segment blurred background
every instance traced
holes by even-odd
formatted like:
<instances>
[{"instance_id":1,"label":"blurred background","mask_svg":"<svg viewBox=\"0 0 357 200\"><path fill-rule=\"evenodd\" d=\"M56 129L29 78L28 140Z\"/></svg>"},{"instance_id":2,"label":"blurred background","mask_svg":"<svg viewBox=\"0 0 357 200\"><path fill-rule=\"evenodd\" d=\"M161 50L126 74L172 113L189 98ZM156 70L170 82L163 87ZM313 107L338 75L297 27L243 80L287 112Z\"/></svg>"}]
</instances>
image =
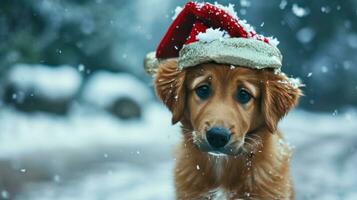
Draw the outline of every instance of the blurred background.
<instances>
[{"instance_id":1,"label":"blurred background","mask_svg":"<svg viewBox=\"0 0 357 200\"><path fill-rule=\"evenodd\" d=\"M174 199L172 169L173 165L172 150L180 138L179 127L170 125L170 113L155 98L150 77L143 72L143 59L146 53L154 50L171 22L176 6L183 6L188 1L180 0L32 0L0 0L0 199L32 200L37 199L81 199L92 200L127 199ZM246 19L260 33L277 37L280 41L279 47L284 56L283 71L289 75L300 78L305 85L299 107L283 120L280 127L295 150L292 167L297 199L357 199L357 150L357 0L336 1L330 0L299 1L277 0L266 2L255 0L220 0L223 5L234 4L239 17Z\"/></svg>"}]
</instances>

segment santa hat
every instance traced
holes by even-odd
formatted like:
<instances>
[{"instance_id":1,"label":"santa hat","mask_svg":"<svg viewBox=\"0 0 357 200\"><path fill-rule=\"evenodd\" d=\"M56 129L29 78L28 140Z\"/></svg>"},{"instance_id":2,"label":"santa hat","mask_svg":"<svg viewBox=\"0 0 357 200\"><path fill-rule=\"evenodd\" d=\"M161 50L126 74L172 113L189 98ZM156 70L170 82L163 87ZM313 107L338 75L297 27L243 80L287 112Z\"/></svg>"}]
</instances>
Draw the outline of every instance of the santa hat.
<instances>
[{"instance_id":1,"label":"santa hat","mask_svg":"<svg viewBox=\"0 0 357 200\"><path fill-rule=\"evenodd\" d=\"M163 60L174 58L178 58L178 65L180 69L210 62L235 65L259 69L265 68L280 69L282 65L282 55L276 46L279 42L275 39L271 37L265 37L256 33L254 29L244 20L239 20L232 4L227 7L217 4L189 2L182 9L176 8L176 17L159 44L155 52L147 54L144 65L147 72L153 75L159 63Z\"/></svg>"}]
</instances>

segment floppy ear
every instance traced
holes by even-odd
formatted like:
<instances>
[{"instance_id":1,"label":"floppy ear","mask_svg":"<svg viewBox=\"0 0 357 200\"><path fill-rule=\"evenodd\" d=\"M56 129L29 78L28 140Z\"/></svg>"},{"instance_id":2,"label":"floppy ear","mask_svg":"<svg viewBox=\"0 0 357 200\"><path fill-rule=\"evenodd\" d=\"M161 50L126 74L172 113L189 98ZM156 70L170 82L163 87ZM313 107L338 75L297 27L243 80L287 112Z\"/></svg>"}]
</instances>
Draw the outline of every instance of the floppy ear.
<instances>
[{"instance_id":1,"label":"floppy ear","mask_svg":"<svg viewBox=\"0 0 357 200\"><path fill-rule=\"evenodd\" d=\"M154 85L157 95L162 101L169 109L172 113L172 124L178 123L183 115L186 98L185 86L184 85L185 76L185 72L178 69L177 64L177 59L171 59L160 63L154 82Z\"/></svg>"},{"instance_id":2,"label":"floppy ear","mask_svg":"<svg viewBox=\"0 0 357 200\"><path fill-rule=\"evenodd\" d=\"M263 81L262 100L261 105L263 117L265 121L266 126L270 132L274 133L276 131L279 120L285 116L288 112L290 110L297 105L299 97L303 94L302 93L298 86L293 85L289 80L284 74L272 74L274 72L269 72L270 74L265 74L264 83Z\"/></svg>"}]
</instances>

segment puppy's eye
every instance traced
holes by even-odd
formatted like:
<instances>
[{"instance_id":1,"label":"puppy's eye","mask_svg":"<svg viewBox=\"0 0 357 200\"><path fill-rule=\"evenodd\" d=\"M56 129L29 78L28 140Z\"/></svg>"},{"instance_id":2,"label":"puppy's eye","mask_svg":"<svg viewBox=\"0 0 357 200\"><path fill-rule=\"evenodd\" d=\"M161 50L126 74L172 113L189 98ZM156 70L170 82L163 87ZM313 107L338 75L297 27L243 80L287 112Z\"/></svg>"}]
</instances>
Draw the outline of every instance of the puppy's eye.
<instances>
[{"instance_id":1,"label":"puppy's eye","mask_svg":"<svg viewBox=\"0 0 357 200\"><path fill-rule=\"evenodd\" d=\"M204 85L197 87L195 90L195 91L197 95L201 100L205 100L210 96L211 92L211 87L208 85Z\"/></svg>"},{"instance_id":2,"label":"puppy's eye","mask_svg":"<svg viewBox=\"0 0 357 200\"><path fill-rule=\"evenodd\" d=\"M236 98L239 103L244 104L248 103L251 99L252 97L250 93L245 89L243 88L242 88L238 89L238 90Z\"/></svg>"}]
</instances>

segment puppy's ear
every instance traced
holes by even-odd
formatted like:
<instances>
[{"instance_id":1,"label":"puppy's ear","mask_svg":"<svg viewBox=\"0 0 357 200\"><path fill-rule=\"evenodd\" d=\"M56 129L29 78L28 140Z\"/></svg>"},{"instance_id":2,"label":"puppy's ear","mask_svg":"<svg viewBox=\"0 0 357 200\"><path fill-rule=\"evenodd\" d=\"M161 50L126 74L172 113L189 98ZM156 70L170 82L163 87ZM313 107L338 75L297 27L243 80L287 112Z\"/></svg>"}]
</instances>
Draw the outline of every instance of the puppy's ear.
<instances>
[{"instance_id":1,"label":"puppy's ear","mask_svg":"<svg viewBox=\"0 0 357 200\"><path fill-rule=\"evenodd\" d=\"M178 123L183 115L185 105L186 97L185 87L184 83L185 77L185 70L179 70L177 66L177 59L171 59L166 61L165 61L159 65L157 73L154 81L154 85L157 95L162 101L169 109L172 113L172 124Z\"/></svg>"},{"instance_id":2,"label":"puppy's ear","mask_svg":"<svg viewBox=\"0 0 357 200\"><path fill-rule=\"evenodd\" d=\"M302 93L298 86L292 84L287 77L283 74L274 74L270 71L264 73L262 95L261 105L263 117L265 121L266 126L270 132L274 133L276 131L279 120L285 116L288 112L290 110L297 105L299 97L303 94Z\"/></svg>"}]
</instances>

